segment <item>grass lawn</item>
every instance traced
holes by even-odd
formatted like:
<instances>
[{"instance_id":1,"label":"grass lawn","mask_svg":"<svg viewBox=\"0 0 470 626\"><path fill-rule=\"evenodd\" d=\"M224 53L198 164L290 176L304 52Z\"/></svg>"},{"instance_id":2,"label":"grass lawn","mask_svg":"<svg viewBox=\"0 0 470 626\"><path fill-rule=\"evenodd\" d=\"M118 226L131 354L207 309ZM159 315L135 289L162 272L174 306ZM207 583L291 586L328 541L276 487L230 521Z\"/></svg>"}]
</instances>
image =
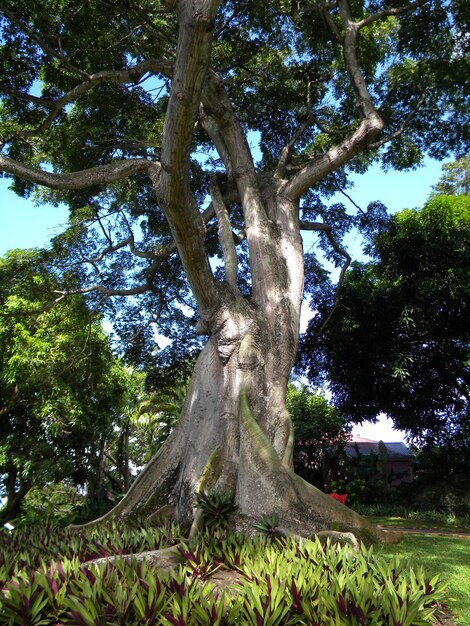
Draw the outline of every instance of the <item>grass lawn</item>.
<instances>
[{"instance_id":1,"label":"grass lawn","mask_svg":"<svg viewBox=\"0 0 470 626\"><path fill-rule=\"evenodd\" d=\"M441 580L448 583L448 589L447 608L452 611L455 622L461 626L470 626L470 539L452 537L448 536L414 535L408 535L397 544L385 545L382 549L382 555L398 555L405 559L414 567L422 565L429 579L438 574Z\"/></svg>"},{"instance_id":2,"label":"grass lawn","mask_svg":"<svg viewBox=\"0 0 470 626\"><path fill-rule=\"evenodd\" d=\"M455 532L463 532L470 533L470 527L458 520L454 523L447 523L443 521L426 519L417 517L406 517L398 515L393 516L387 515L367 515L367 518L374 524L384 526L390 526L398 528L443 530Z\"/></svg>"}]
</instances>

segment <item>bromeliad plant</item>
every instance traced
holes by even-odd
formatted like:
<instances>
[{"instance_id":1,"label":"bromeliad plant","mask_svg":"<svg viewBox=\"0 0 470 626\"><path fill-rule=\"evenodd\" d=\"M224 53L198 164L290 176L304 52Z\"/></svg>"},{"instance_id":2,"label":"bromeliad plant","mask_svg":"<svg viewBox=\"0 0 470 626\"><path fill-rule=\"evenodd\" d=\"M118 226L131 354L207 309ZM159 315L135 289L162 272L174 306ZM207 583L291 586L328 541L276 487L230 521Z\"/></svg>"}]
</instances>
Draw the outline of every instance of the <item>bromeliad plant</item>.
<instances>
[{"instance_id":1,"label":"bromeliad plant","mask_svg":"<svg viewBox=\"0 0 470 626\"><path fill-rule=\"evenodd\" d=\"M268 534L249 538L219 528L211 533L207 532L198 539L179 544L180 566L171 573L163 572L145 562L116 557L112 563L85 563L78 556L66 557L60 552L65 550L64 537L70 540L72 536L61 531L50 537L41 559L38 542L20 546L21 567L4 566L0 588L0 626L24 625L135 626L228 626L234 625L263 626L317 625L328 626L425 626L431 622L437 606L444 598L444 587L436 578L428 581L421 570L414 571L397 558L386 559L363 547L358 555L348 547L329 544L322 546L319 541L299 542L291 538L278 539ZM129 529L113 527L88 536L86 546L77 544L85 553L93 548L96 556L119 544L118 534L128 538ZM155 530L155 545L174 543L176 530L169 531ZM9 541L18 548L21 535L2 537L2 545L10 555ZM220 584L225 569L234 572L231 585L221 592Z\"/></svg>"},{"instance_id":2,"label":"bromeliad plant","mask_svg":"<svg viewBox=\"0 0 470 626\"><path fill-rule=\"evenodd\" d=\"M260 532L268 537L274 538L278 538L285 537L285 533L281 527L280 527L278 514L275 512L271 514L264 516L259 523L254 523L254 528Z\"/></svg>"},{"instance_id":3,"label":"bromeliad plant","mask_svg":"<svg viewBox=\"0 0 470 626\"><path fill-rule=\"evenodd\" d=\"M234 494L222 491L216 488L213 488L206 491L201 491L195 494L195 506L202 511L205 526L210 529L227 526L230 516L238 510L234 500Z\"/></svg>"}]
</instances>

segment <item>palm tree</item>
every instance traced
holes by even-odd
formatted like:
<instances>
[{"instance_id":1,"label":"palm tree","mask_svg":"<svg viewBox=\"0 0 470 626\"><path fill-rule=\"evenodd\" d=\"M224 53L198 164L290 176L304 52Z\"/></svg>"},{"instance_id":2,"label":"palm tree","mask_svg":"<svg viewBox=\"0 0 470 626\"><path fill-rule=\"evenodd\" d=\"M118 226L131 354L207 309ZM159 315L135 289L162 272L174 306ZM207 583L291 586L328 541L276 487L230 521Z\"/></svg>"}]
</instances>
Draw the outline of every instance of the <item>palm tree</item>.
<instances>
[{"instance_id":1,"label":"palm tree","mask_svg":"<svg viewBox=\"0 0 470 626\"><path fill-rule=\"evenodd\" d=\"M142 461L147 462L153 456L167 438L176 424L180 416L183 405L187 395L189 384L189 377L183 383L177 386L167 386L153 392L139 403L136 411L132 419L132 425L142 432L144 436L144 441L140 445L145 445L145 449Z\"/></svg>"}]
</instances>

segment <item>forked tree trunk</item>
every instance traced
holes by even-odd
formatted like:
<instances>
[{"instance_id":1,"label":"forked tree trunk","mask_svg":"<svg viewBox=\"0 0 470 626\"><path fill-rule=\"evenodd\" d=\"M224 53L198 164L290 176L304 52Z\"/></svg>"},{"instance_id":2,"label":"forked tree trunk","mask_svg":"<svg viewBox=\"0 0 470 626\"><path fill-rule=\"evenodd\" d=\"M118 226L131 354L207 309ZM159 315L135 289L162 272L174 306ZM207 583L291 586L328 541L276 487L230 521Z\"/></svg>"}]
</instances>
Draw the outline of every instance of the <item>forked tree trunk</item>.
<instances>
[{"instance_id":1,"label":"forked tree trunk","mask_svg":"<svg viewBox=\"0 0 470 626\"><path fill-rule=\"evenodd\" d=\"M209 334L209 340L199 356L179 423L166 442L136 480L125 497L109 515L124 518L136 514L150 515L170 508L177 522L190 525L195 517L194 496L197 490L214 486L234 494L238 508L235 526L249 532L262 517L275 512L286 530L305 536L327 529L371 529L364 519L307 483L293 473L293 427L285 405L286 387L297 349L298 324L303 281L302 248L300 238L275 237L275 232L266 247L266 254L259 254L251 266L258 279L257 296L247 299L229 285L221 287L220 306L215 314L202 320L203 331ZM277 263L272 267L273 244L276 248Z\"/></svg>"}]
</instances>

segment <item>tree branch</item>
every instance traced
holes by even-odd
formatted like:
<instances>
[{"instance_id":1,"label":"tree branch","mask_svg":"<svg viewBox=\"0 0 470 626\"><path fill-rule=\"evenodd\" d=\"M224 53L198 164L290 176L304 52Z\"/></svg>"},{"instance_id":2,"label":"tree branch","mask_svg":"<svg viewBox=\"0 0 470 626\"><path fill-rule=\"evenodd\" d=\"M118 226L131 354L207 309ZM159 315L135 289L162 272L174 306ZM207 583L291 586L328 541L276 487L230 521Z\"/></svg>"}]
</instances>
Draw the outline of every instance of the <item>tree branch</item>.
<instances>
[{"instance_id":1,"label":"tree branch","mask_svg":"<svg viewBox=\"0 0 470 626\"><path fill-rule=\"evenodd\" d=\"M212 141L219 156L224 164L228 177L231 178L234 176L234 168L230 154L221 132L219 126L214 118L206 112L203 105L201 103L199 115L199 120L202 127Z\"/></svg>"},{"instance_id":2,"label":"tree branch","mask_svg":"<svg viewBox=\"0 0 470 626\"><path fill-rule=\"evenodd\" d=\"M388 8L371 15L356 23L358 28L360 29L374 22L389 16L399 15L412 10L421 6L429 2L429 0L417 0L411 3L398 7Z\"/></svg>"},{"instance_id":3,"label":"tree branch","mask_svg":"<svg viewBox=\"0 0 470 626\"><path fill-rule=\"evenodd\" d=\"M10 87L10 86L0 81L0 93L4 93L15 97L22 100L33 103L46 108L52 108L54 104L53 100L46 99L35 96Z\"/></svg>"},{"instance_id":4,"label":"tree branch","mask_svg":"<svg viewBox=\"0 0 470 626\"><path fill-rule=\"evenodd\" d=\"M226 281L235 292L237 289L237 280L238 262L229 216L219 188L215 180L213 180L209 187L213 205L216 213L218 224L218 235L224 257L224 272Z\"/></svg>"},{"instance_id":5,"label":"tree branch","mask_svg":"<svg viewBox=\"0 0 470 626\"><path fill-rule=\"evenodd\" d=\"M361 119L359 126L351 132L338 144L330 148L326 153L318 156L304 166L285 184L284 193L293 200L298 199L306 190L325 176L351 160L355 155L364 150L375 140L383 128L384 123L374 105L367 85L358 62L357 47L358 28L352 17L347 0L338 0L340 15L343 24L344 34L342 41L344 60L351 84L355 92Z\"/></svg>"},{"instance_id":6,"label":"tree branch","mask_svg":"<svg viewBox=\"0 0 470 626\"><path fill-rule=\"evenodd\" d=\"M55 306L68 295L61 291L60 294L55 298L54 298L43 306L36 309L30 309L19 312L15 311L11 313L0 312L0 315L7 318L10 317L14 317L18 315L30 316L39 315L51 309ZM58 293L57 291L53 293Z\"/></svg>"},{"instance_id":7,"label":"tree branch","mask_svg":"<svg viewBox=\"0 0 470 626\"><path fill-rule=\"evenodd\" d=\"M106 165L70 173L52 173L19 162L0 155L0 170L27 180L36 184L59 190L68 190L81 189L97 185L107 185L137 173L146 173L155 181L158 177L161 167L159 163L143 159L128 159L114 162Z\"/></svg>"},{"instance_id":8,"label":"tree branch","mask_svg":"<svg viewBox=\"0 0 470 626\"><path fill-rule=\"evenodd\" d=\"M338 28L332 18L328 10L332 8L337 8L337 3L333 3L331 4L325 4L320 7L324 19L334 38L337 42L342 43L342 38Z\"/></svg>"},{"instance_id":9,"label":"tree branch","mask_svg":"<svg viewBox=\"0 0 470 626\"><path fill-rule=\"evenodd\" d=\"M12 94L22 98L26 98L50 109L49 113L39 125L35 129L31 129L18 131L3 139L4 144L15 137L23 137L23 138L36 136L48 128L66 105L76 100L79 96L100 84L108 82L115 82L119 83L134 82L147 73L171 75L173 66L172 62L161 59L151 59L137 64L132 67L121 70L109 70L101 71L91 75L87 75L87 79L72 89L61 97L54 101L48 101L24 94L11 90ZM0 85L0 90L6 91Z\"/></svg>"},{"instance_id":10,"label":"tree branch","mask_svg":"<svg viewBox=\"0 0 470 626\"><path fill-rule=\"evenodd\" d=\"M409 124L416 116L424 103L426 99L426 96L429 90L427 87L422 93L418 101L411 112L408 115L402 123L399 129L393 133L390 134L381 139L380 141L370 144L369 149L374 149L378 148L387 143L396 139L401 136L406 129Z\"/></svg>"},{"instance_id":11,"label":"tree branch","mask_svg":"<svg viewBox=\"0 0 470 626\"><path fill-rule=\"evenodd\" d=\"M205 227L190 186L190 155L193 135L201 98L202 89L208 72L214 19L219 0L194 0L194 2L171 2L178 9L179 29L176 60L174 66L168 105L164 123L161 153L162 172L156 192L169 223L184 268L193 292L201 308L201 315L212 315L219 302L218 292L204 245Z\"/></svg>"},{"instance_id":12,"label":"tree branch","mask_svg":"<svg viewBox=\"0 0 470 626\"><path fill-rule=\"evenodd\" d=\"M313 231L321 231L325 232L328 231L332 231L329 225L323 222L310 222L301 220L299 223L300 230Z\"/></svg>"},{"instance_id":13,"label":"tree branch","mask_svg":"<svg viewBox=\"0 0 470 626\"><path fill-rule=\"evenodd\" d=\"M221 79L215 72L209 70L202 98L205 114L210 114L216 123L223 138L237 187L245 221L251 269L253 299L261 305L266 294L275 283L273 276L277 271L275 243L271 231L271 226L261 194L251 152L246 139L245 133L238 120ZM258 261L267 255L272 255L272 261L262 263Z\"/></svg>"},{"instance_id":14,"label":"tree branch","mask_svg":"<svg viewBox=\"0 0 470 626\"><path fill-rule=\"evenodd\" d=\"M351 262L351 257L345 249L341 247L334 237L331 228L325 223L326 228L323 229L330 243L335 251L339 254L344 257L345 261L342 265L335 292L334 304L327 318L319 330L318 334L322 333L336 311L340 303L341 289L344 282L345 274Z\"/></svg>"},{"instance_id":15,"label":"tree branch","mask_svg":"<svg viewBox=\"0 0 470 626\"><path fill-rule=\"evenodd\" d=\"M376 118L381 121L379 116L373 104L369 90L359 65L357 51L357 43L359 28L353 19L349 5L348 0L339 0L339 6L340 14L344 29L343 48L343 52L346 68L350 78L351 84L356 95L357 103L359 109L362 117L372 119Z\"/></svg>"},{"instance_id":16,"label":"tree branch","mask_svg":"<svg viewBox=\"0 0 470 626\"><path fill-rule=\"evenodd\" d=\"M300 126L291 139L283 148L281 152L281 156L277 165L274 176L279 179L284 178L290 161L295 144L306 131L314 124L318 127L321 132L331 136L334 135L344 134L344 130L335 130L327 129L320 121L316 115L311 113L305 123Z\"/></svg>"},{"instance_id":17,"label":"tree branch","mask_svg":"<svg viewBox=\"0 0 470 626\"><path fill-rule=\"evenodd\" d=\"M279 179L284 178L287 166L290 161L295 144L300 138L310 127L313 122L315 122L315 116L310 115L305 123L301 125L287 144L282 149L280 158L277 165L274 176Z\"/></svg>"},{"instance_id":18,"label":"tree branch","mask_svg":"<svg viewBox=\"0 0 470 626\"><path fill-rule=\"evenodd\" d=\"M295 175L285 184L283 192L293 200L298 199L312 186L327 175L346 163L361 151L366 149L370 146L371 142L383 128L383 123L379 116L375 116L371 119L367 118L363 119L355 131L349 134L345 139L335 146L331 148L325 153L316 157L299 169Z\"/></svg>"}]
</instances>

